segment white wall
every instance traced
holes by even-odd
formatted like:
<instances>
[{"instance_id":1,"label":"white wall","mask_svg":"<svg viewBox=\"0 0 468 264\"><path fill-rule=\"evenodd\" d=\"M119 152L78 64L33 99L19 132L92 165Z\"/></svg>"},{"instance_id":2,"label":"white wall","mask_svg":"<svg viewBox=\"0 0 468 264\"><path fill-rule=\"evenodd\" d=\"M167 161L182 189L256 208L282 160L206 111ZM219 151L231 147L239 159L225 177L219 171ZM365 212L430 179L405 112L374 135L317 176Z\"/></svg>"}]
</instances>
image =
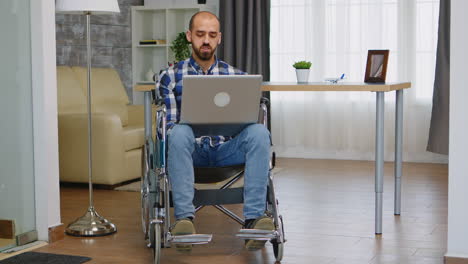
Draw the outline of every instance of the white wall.
<instances>
[{"instance_id":1,"label":"white wall","mask_svg":"<svg viewBox=\"0 0 468 264\"><path fill-rule=\"evenodd\" d=\"M32 76L34 143L34 163L35 185L36 225L39 240L48 240L48 228L55 226L60 224L59 170L58 161L58 134L57 111L56 66L55 23L55 0L31 0L31 26Z\"/></svg>"},{"instance_id":2,"label":"white wall","mask_svg":"<svg viewBox=\"0 0 468 264\"><path fill-rule=\"evenodd\" d=\"M468 23L468 16L465 14L468 9L468 1L464 0L451 0L451 33L450 92L450 110L449 169L448 240L447 251L446 256L468 258L468 164L467 160L468 156L468 86L466 75L468 56L468 32L466 26Z\"/></svg>"}]
</instances>

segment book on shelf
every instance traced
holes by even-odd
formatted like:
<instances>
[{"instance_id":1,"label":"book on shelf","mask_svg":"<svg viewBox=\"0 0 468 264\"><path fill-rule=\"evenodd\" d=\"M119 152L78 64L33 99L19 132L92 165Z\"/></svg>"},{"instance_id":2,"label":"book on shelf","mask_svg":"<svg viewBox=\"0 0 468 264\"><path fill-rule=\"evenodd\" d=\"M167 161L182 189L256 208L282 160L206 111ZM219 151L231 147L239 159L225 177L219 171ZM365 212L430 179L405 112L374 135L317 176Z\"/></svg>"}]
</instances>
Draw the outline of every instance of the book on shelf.
<instances>
[{"instance_id":1,"label":"book on shelf","mask_svg":"<svg viewBox=\"0 0 468 264\"><path fill-rule=\"evenodd\" d=\"M166 44L166 40L162 39L159 39L155 40L140 40L139 43L141 45L159 45Z\"/></svg>"}]
</instances>

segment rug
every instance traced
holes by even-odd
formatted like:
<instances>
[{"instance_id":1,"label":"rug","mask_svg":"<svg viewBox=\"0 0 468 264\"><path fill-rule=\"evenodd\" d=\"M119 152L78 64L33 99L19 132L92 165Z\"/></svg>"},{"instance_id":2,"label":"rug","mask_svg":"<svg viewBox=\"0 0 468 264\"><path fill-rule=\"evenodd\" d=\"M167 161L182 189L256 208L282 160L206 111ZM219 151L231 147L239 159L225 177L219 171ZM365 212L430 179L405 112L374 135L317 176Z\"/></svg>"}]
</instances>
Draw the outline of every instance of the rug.
<instances>
[{"instance_id":1,"label":"rug","mask_svg":"<svg viewBox=\"0 0 468 264\"><path fill-rule=\"evenodd\" d=\"M121 191L140 192L141 181L137 181L132 183L115 188L114 190ZM221 183L211 184L197 184L197 189L207 189L216 188L224 185L225 182L219 182ZM276 167L272 170L272 175L277 175L281 170L282 172L282 168ZM241 186L243 185L243 181L239 180L236 184L231 187L236 187ZM227 181L230 179L226 180Z\"/></svg>"},{"instance_id":2,"label":"rug","mask_svg":"<svg viewBox=\"0 0 468 264\"><path fill-rule=\"evenodd\" d=\"M87 257L67 255L63 255L47 253L33 252L26 252L0 261L0 264L80 264L91 260L91 258Z\"/></svg>"}]
</instances>

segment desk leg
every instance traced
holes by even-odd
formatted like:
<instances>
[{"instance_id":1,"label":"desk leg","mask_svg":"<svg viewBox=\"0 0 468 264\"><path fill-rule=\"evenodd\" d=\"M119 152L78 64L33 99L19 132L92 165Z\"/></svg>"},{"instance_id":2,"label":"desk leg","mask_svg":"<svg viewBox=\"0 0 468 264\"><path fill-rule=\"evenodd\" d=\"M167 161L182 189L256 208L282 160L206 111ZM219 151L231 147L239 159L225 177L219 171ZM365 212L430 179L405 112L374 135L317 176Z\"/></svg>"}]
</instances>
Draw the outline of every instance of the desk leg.
<instances>
[{"instance_id":1,"label":"desk leg","mask_svg":"<svg viewBox=\"0 0 468 264\"><path fill-rule=\"evenodd\" d=\"M150 138L151 138L152 130L152 120L151 101L151 91L145 91L144 94L144 131L145 139Z\"/></svg>"},{"instance_id":2,"label":"desk leg","mask_svg":"<svg viewBox=\"0 0 468 264\"><path fill-rule=\"evenodd\" d=\"M383 186L384 164L384 99L384 92L376 92L376 133L375 166L375 203L375 234L382 234L382 221L383 199Z\"/></svg>"},{"instance_id":3,"label":"desk leg","mask_svg":"<svg viewBox=\"0 0 468 264\"><path fill-rule=\"evenodd\" d=\"M396 114L395 123L395 161L394 165L395 181L394 208L394 215L400 215L401 211L401 187L402 165L402 149L403 127L403 90L396 90L396 111L395 116Z\"/></svg>"}]
</instances>

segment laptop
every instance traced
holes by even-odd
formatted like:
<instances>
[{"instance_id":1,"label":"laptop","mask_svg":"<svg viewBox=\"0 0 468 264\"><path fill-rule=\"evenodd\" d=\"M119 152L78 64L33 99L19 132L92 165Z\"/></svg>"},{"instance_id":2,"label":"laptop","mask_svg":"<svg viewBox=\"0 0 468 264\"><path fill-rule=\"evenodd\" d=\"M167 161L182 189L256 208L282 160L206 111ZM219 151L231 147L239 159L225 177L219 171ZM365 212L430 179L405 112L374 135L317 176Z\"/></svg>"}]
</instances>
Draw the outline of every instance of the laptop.
<instances>
[{"instance_id":1,"label":"laptop","mask_svg":"<svg viewBox=\"0 0 468 264\"><path fill-rule=\"evenodd\" d=\"M183 87L180 124L189 124L194 132L195 136L210 136L214 135L233 136L237 134L246 126L257 122L259 114L259 109L261 94L261 89L262 75L187 75L183 77Z\"/></svg>"}]
</instances>

